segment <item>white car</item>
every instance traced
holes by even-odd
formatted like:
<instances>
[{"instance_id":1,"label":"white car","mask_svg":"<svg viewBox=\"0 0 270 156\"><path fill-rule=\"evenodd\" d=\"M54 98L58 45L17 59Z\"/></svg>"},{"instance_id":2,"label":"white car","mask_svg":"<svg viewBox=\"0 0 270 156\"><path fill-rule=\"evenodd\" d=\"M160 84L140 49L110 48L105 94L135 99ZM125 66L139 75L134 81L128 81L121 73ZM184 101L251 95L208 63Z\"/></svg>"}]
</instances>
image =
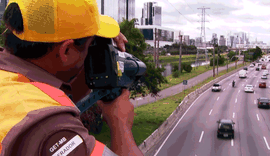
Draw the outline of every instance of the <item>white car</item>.
<instances>
[{"instance_id":1,"label":"white car","mask_svg":"<svg viewBox=\"0 0 270 156\"><path fill-rule=\"evenodd\" d=\"M252 85L246 85L245 88L245 92L252 92L253 94L254 90L254 89Z\"/></svg>"},{"instance_id":2,"label":"white car","mask_svg":"<svg viewBox=\"0 0 270 156\"><path fill-rule=\"evenodd\" d=\"M268 76L269 74L268 70L263 70L263 75L265 72Z\"/></svg>"},{"instance_id":3,"label":"white car","mask_svg":"<svg viewBox=\"0 0 270 156\"><path fill-rule=\"evenodd\" d=\"M217 91L221 91L222 90L222 86L220 84L216 83L217 84L214 84L212 88L212 92Z\"/></svg>"},{"instance_id":4,"label":"white car","mask_svg":"<svg viewBox=\"0 0 270 156\"><path fill-rule=\"evenodd\" d=\"M254 65L252 64L250 64L250 67L254 67Z\"/></svg>"}]
</instances>

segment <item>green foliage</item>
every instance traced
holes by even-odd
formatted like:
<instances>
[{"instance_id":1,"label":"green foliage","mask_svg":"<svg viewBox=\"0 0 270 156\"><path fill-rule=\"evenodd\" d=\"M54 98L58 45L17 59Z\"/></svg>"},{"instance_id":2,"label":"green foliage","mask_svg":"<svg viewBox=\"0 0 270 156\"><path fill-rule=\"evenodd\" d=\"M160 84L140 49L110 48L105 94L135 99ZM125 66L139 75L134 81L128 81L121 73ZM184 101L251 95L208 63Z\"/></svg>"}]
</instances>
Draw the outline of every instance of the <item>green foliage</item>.
<instances>
[{"instance_id":1,"label":"green foliage","mask_svg":"<svg viewBox=\"0 0 270 156\"><path fill-rule=\"evenodd\" d=\"M218 58L216 55L215 60L215 66L217 65L217 61L218 59L218 64L219 66L224 64L225 60L226 60L224 56L218 55ZM211 58L210 61L210 66L213 66L213 58Z\"/></svg>"},{"instance_id":2,"label":"green foliage","mask_svg":"<svg viewBox=\"0 0 270 156\"><path fill-rule=\"evenodd\" d=\"M231 60L233 56L237 55L236 54L234 51L230 51L227 55L229 58ZM235 56L233 59L234 62L235 58Z\"/></svg>"},{"instance_id":3,"label":"green foliage","mask_svg":"<svg viewBox=\"0 0 270 156\"><path fill-rule=\"evenodd\" d=\"M176 70L177 71L173 71L172 76L174 78L178 78L180 75L181 74L180 71Z\"/></svg>"},{"instance_id":4,"label":"green foliage","mask_svg":"<svg viewBox=\"0 0 270 156\"><path fill-rule=\"evenodd\" d=\"M0 30L0 34L1 34L6 30L6 28L3 20L1 20ZM0 46L3 47L4 47L4 39L2 35L1 35L0 40Z\"/></svg>"},{"instance_id":5,"label":"green foliage","mask_svg":"<svg viewBox=\"0 0 270 156\"><path fill-rule=\"evenodd\" d=\"M183 67L186 72L190 73L192 69L192 68L191 64L185 64L184 67Z\"/></svg>"},{"instance_id":6,"label":"green foliage","mask_svg":"<svg viewBox=\"0 0 270 156\"><path fill-rule=\"evenodd\" d=\"M255 60L262 57L263 53L262 55L262 51L257 45L253 56L254 57L254 61Z\"/></svg>"},{"instance_id":7,"label":"green foliage","mask_svg":"<svg viewBox=\"0 0 270 156\"><path fill-rule=\"evenodd\" d=\"M149 49L151 47L145 43L145 40L143 35L140 31L140 30L134 27L135 19L130 20L130 21L124 19L122 20L124 21L119 24L121 33L123 33L129 42L126 45L126 51L131 54L138 58L146 64L147 68L146 74L140 79L140 85L133 86L132 89L135 91L131 93L131 98L135 97L136 95L140 93L144 96L147 94L146 90L150 90L149 91L152 96L157 96L157 93L161 90L157 87L159 86L163 83L167 83L167 79L163 76L162 77L162 73L165 69L164 67L162 68L155 68L155 67L154 63L150 61L151 59L150 57L146 57L143 53L143 52L147 47L147 45Z\"/></svg>"}]
</instances>

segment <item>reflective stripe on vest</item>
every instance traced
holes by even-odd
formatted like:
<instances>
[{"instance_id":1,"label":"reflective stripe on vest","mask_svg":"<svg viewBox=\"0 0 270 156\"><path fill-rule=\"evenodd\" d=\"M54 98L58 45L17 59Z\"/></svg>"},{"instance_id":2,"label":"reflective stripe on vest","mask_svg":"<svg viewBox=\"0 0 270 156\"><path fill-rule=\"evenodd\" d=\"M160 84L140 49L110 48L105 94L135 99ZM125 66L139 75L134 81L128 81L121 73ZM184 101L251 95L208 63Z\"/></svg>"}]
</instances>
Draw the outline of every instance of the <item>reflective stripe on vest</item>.
<instances>
[{"instance_id":1,"label":"reflective stripe on vest","mask_svg":"<svg viewBox=\"0 0 270 156\"><path fill-rule=\"evenodd\" d=\"M95 142L95 146L90 156L102 156L104 149L105 145L102 143L96 140Z\"/></svg>"}]
</instances>

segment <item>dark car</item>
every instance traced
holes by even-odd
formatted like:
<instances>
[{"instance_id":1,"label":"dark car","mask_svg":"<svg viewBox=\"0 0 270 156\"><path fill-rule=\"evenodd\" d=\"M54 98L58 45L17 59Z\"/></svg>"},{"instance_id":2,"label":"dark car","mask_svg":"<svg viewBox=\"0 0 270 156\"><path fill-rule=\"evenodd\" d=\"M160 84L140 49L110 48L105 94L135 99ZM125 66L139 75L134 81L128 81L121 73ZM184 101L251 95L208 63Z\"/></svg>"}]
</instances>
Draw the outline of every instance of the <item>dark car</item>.
<instances>
[{"instance_id":1,"label":"dark car","mask_svg":"<svg viewBox=\"0 0 270 156\"><path fill-rule=\"evenodd\" d=\"M243 70L248 70L248 68L246 67L244 67Z\"/></svg>"},{"instance_id":2,"label":"dark car","mask_svg":"<svg viewBox=\"0 0 270 156\"><path fill-rule=\"evenodd\" d=\"M260 68L258 67L257 66L256 71L260 71Z\"/></svg>"},{"instance_id":3,"label":"dark car","mask_svg":"<svg viewBox=\"0 0 270 156\"><path fill-rule=\"evenodd\" d=\"M266 88L266 83L267 82L263 81L259 83L259 88Z\"/></svg>"},{"instance_id":4,"label":"dark car","mask_svg":"<svg viewBox=\"0 0 270 156\"><path fill-rule=\"evenodd\" d=\"M258 108L265 107L270 108L270 102L269 98L263 97L261 97L257 99L257 102Z\"/></svg>"},{"instance_id":5,"label":"dark car","mask_svg":"<svg viewBox=\"0 0 270 156\"><path fill-rule=\"evenodd\" d=\"M224 137L229 138L229 137L233 139L234 139L234 126L235 122L234 124L233 120L229 119L220 119L216 122L218 123L217 138Z\"/></svg>"}]
</instances>

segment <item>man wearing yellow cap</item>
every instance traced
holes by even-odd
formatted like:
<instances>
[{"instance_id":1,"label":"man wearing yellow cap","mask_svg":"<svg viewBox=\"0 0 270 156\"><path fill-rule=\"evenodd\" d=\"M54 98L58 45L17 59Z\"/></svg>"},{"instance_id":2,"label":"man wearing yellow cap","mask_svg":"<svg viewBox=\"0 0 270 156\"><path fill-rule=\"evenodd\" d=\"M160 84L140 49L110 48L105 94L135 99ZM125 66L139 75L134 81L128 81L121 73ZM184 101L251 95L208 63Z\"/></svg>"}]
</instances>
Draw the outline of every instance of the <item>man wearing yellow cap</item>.
<instances>
[{"instance_id":1,"label":"man wearing yellow cap","mask_svg":"<svg viewBox=\"0 0 270 156\"><path fill-rule=\"evenodd\" d=\"M75 105L79 100L90 92L85 82L84 75L84 61L88 53L88 47L91 46L95 36L99 36L109 38L113 38L119 48L124 52L124 45L127 41L120 31L118 23L112 18L107 16L99 15L96 0L10 0L6 8L3 19L8 29L4 34L5 38L5 49L0 52L0 148L0 156L73 156L134 155L143 155L137 146L131 132L134 116L134 107L129 101L129 90L123 90L122 94L112 102L106 103L98 100L98 105L101 107L104 117L110 128L111 138L111 149L107 148L104 144L98 141L92 136L90 136L80 120L79 111ZM67 94L71 94L73 98L73 102L68 98Z\"/></svg>"}]
</instances>

